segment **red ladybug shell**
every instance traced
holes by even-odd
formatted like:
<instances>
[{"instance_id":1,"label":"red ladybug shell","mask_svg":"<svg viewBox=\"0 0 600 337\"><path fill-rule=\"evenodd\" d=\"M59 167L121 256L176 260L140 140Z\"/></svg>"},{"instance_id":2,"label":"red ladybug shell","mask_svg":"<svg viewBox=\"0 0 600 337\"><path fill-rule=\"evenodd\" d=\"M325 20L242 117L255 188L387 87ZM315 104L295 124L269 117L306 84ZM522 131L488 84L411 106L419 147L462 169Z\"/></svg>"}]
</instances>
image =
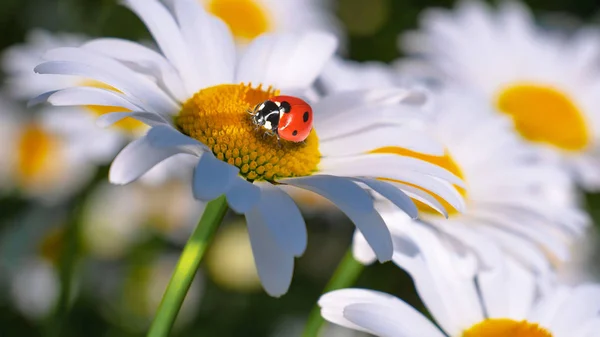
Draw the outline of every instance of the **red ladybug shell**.
<instances>
[{"instance_id":1,"label":"red ladybug shell","mask_svg":"<svg viewBox=\"0 0 600 337\"><path fill-rule=\"evenodd\" d=\"M299 98L291 96L275 96L270 100L279 104L282 112L280 118L277 130L280 137L286 140L294 142L301 142L305 140L312 130L313 116L313 112L311 106L303 100Z\"/></svg>"}]
</instances>

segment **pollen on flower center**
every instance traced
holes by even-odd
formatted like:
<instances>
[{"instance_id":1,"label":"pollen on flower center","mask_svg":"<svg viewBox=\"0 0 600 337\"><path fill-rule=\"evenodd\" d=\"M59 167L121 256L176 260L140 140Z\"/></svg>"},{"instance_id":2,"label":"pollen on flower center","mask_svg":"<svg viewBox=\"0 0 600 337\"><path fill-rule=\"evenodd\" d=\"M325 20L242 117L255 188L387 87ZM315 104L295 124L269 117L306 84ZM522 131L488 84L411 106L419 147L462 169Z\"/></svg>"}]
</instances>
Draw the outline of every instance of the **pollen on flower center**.
<instances>
[{"instance_id":1,"label":"pollen on flower center","mask_svg":"<svg viewBox=\"0 0 600 337\"><path fill-rule=\"evenodd\" d=\"M224 21L229 27L235 37L243 39L252 39L260 35L269 31L271 27L266 10L259 5L255 0L210 0L207 7L207 10Z\"/></svg>"},{"instance_id":2,"label":"pollen on flower center","mask_svg":"<svg viewBox=\"0 0 600 337\"><path fill-rule=\"evenodd\" d=\"M249 181L260 180L272 181L279 178L306 176L311 174L315 171L320 160L320 156L318 139L314 128L304 142L296 143L283 140L278 141L275 137L265 135L265 130L255 127L247 110L252 110L256 105L276 95L276 91L269 89L264 91L261 86L254 88L250 85L238 85L228 84L215 86L201 90L184 104L181 111L175 119L176 126L185 134L207 145L218 158L240 168L240 174Z\"/></svg>"},{"instance_id":3,"label":"pollen on flower center","mask_svg":"<svg viewBox=\"0 0 600 337\"><path fill-rule=\"evenodd\" d=\"M497 106L501 111L511 116L519 133L528 140L536 142L546 143L567 151L580 151L587 147L591 138L583 115L571 99L563 93L551 87L528 84L518 84L506 88L498 95Z\"/></svg>"},{"instance_id":4,"label":"pollen on flower center","mask_svg":"<svg viewBox=\"0 0 600 337\"><path fill-rule=\"evenodd\" d=\"M524 321L516 321L509 319L486 319L463 332L462 337L543 337L552 337L551 333L537 324Z\"/></svg>"},{"instance_id":5,"label":"pollen on flower center","mask_svg":"<svg viewBox=\"0 0 600 337\"><path fill-rule=\"evenodd\" d=\"M402 148L396 147L384 147L371 152L375 153L389 153L407 156L422 160L441 167L451 172L464 181L465 178L461 169L454 160L449 152L447 150L444 156L437 156L427 155ZM403 183L428 192L439 202L444 206L449 216L455 215L460 213L444 199L432 192L426 190L420 186L406 182L401 182ZM432 215L439 215L439 213L424 203L418 200L413 200L419 211ZM467 195L467 192L463 187L455 186L459 193L466 199Z\"/></svg>"}]
</instances>

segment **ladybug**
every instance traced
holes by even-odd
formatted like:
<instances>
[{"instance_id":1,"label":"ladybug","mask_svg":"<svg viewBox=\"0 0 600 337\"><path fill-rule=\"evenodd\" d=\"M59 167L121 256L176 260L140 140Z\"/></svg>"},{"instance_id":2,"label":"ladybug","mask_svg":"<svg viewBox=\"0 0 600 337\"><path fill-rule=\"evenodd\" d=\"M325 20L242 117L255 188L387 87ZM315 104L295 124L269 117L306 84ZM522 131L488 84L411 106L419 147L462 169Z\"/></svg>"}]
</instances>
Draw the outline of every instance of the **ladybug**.
<instances>
[{"instance_id":1,"label":"ladybug","mask_svg":"<svg viewBox=\"0 0 600 337\"><path fill-rule=\"evenodd\" d=\"M275 135L278 138L294 142L301 142L305 140L312 130L313 114L311 106L306 102L299 98L291 96L275 96L257 105L253 110L248 112L252 115L252 122L258 127L262 127L267 130L267 134Z\"/></svg>"}]
</instances>

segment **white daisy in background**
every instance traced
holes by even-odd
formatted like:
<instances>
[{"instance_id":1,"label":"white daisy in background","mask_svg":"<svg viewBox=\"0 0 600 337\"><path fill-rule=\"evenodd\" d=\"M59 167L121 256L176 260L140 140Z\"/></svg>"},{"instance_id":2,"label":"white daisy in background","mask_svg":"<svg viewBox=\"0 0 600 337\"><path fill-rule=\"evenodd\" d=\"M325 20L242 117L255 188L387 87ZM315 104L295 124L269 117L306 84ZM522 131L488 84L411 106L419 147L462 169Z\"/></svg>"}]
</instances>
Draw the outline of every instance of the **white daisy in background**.
<instances>
[{"instance_id":1,"label":"white daisy in background","mask_svg":"<svg viewBox=\"0 0 600 337\"><path fill-rule=\"evenodd\" d=\"M248 43L253 39L265 33L300 32L308 29L313 30L319 30L333 33L339 37L343 38L343 30L333 12L333 2L329 0L197 0L204 8L208 12L220 18L229 27L232 34L237 43L244 45ZM163 0L173 9L175 0Z\"/></svg>"},{"instance_id":2,"label":"white daisy in background","mask_svg":"<svg viewBox=\"0 0 600 337\"><path fill-rule=\"evenodd\" d=\"M523 5L517 2L502 2L496 11L480 1L464 1L453 11L434 9L427 10L421 17L421 30L404 35L400 43L404 50L421 58L440 73L440 80L445 84L479 92L501 112L511 117L516 131L526 140L539 146L544 153L560 156L583 187L592 190L600 189L600 151L598 146L600 138L600 100L597 93L600 87L600 71L596 62L600 54L600 36L595 28L583 28L569 36L549 32L537 27L530 11Z\"/></svg>"},{"instance_id":3,"label":"white daisy in background","mask_svg":"<svg viewBox=\"0 0 600 337\"><path fill-rule=\"evenodd\" d=\"M70 196L91 180L96 171L96 167L90 164L78 144L69 142L62 126L56 125L53 120L49 120L45 115L33 114L20 108L15 102L0 97L0 140L3 144L0 151L2 158L0 165L0 189L6 192L16 191L26 198L33 198L48 203L55 203Z\"/></svg>"},{"instance_id":4,"label":"white daisy in background","mask_svg":"<svg viewBox=\"0 0 600 337\"><path fill-rule=\"evenodd\" d=\"M556 286L540 296L533 275L508 259L495 270L477 273L473 256L453 254L443 248L443 243L436 240L436 235L424 227L412 226L409 230L416 231L403 239L409 240L414 239L412 247L407 243L403 252L397 252L394 258L413 278L418 294L431 315L432 320L396 297L376 291L360 289L343 289L324 294L319 301L323 317L333 323L379 336L390 337L588 337L597 336L600 325L600 284L587 284L574 287Z\"/></svg>"},{"instance_id":5,"label":"white daisy in background","mask_svg":"<svg viewBox=\"0 0 600 337\"><path fill-rule=\"evenodd\" d=\"M456 208L461 209L463 201L453 184L462 185L462 181L454 174L426 161L397 154L405 149L431 155L443 155L443 148L429 137L410 128L407 121L421 114L417 105L401 103L410 100L412 94L403 88L380 91L361 91L326 97L313 104L314 126L305 142L293 143L265 137L264 130L256 130L247 111L279 93L297 95L307 91L337 45L332 35L317 33L264 35L254 40L238 59L231 33L222 21L206 13L195 0L176 0L172 13L158 1L129 0L125 2L146 24L160 47L162 55L135 43L118 39L96 39L76 48L55 49L45 55L49 61L36 67L37 73L85 76L105 83L118 91L92 87L73 87L44 95L53 105L96 105L119 106L132 111L107 114L100 117L100 124L110 124L127 117L134 117L153 126L147 135L129 144L117 157L111 166L110 181L117 184L127 184L161 161L177 154L184 154L197 160L192 186L195 199L208 201L225 194L232 210L246 215L255 260L262 283L269 294L279 296L287 292L293 272L294 258L305 251L307 236L303 218L292 200L278 185L287 184L310 190L328 198L350 217L372 245L383 262L392 257L392 244L387 227L375 209L371 195L362 187L367 187L386 197L412 216L416 216L416 207L402 191L418 196L427 203L436 202L433 196L414 187L426 184L431 192L441 196ZM375 178L388 178L388 183ZM137 72L130 68L135 63Z\"/></svg>"},{"instance_id":6,"label":"white daisy in background","mask_svg":"<svg viewBox=\"0 0 600 337\"><path fill-rule=\"evenodd\" d=\"M464 213L459 213L440 199L438 206L444 208L449 215L448 220L428 207L420 204L420 220L413 220L394 210L385 212L384 218L394 237L403 227L402 223L425 223L477 252L485 268L493 266L507 254L538 273L545 275L570 259L570 250L574 240L582 236L590 223L588 216L578 205L575 189L570 178L555 162L540 157L534 148L523 142L511 132L510 120L481 111L492 109L483 98L448 92L439 96L431 122L431 131L447 148L446 157L419 157L446 168L464 180L467 188L462 190L466 205ZM358 232L354 246L356 256L362 263L372 263L374 254Z\"/></svg>"},{"instance_id":7,"label":"white daisy in background","mask_svg":"<svg viewBox=\"0 0 600 337\"><path fill-rule=\"evenodd\" d=\"M463 179L468 187L460 190L466 201L466 211L460 214L440 200L439 207L443 207L449 214L449 220L421 204L421 221L462 242L479 253L485 266L493 266L502 256L502 251L508 253L538 272L545 274L569 259L571 246L575 238L580 238L590 222L586 213L578 207L577 194L568 176L555 161L540 157L534 148L522 141L511 132L510 120L504 116L493 114L494 108L484 98L473 94L447 91L442 94L430 95L429 114L430 119L429 130L446 148L446 157L418 157L444 167ZM372 88L396 86L403 81L390 67L386 74L379 66L375 71L368 67L362 68L348 62L339 60L332 71L331 65L324 72L324 90L335 91L340 87L337 81L343 82L343 88L354 89L363 87ZM365 263L373 263L373 253L357 231L354 249L356 258ZM385 218L393 235L402 229L400 223L409 223L414 220L393 211L386 211ZM337 78L330 76L334 73L341 74ZM502 250L494 249L495 244ZM368 81L375 77L378 81Z\"/></svg>"},{"instance_id":8,"label":"white daisy in background","mask_svg":"<svg viewBox=\"0 0 600 337\"><path fill-rule=\"evenodd\" d=\"M179 180L172 179L159 185L140 184L138 183L125 186L117 186L106 183L96 187L86 202L83 212L81 235L85 251L95 258L112 260L121 258L134 246L147 240L153 235L158 235L178 245L183 245L191 233L204 209L204 203L195 200L191 195L188 185Z\"/></svg>"}]
</instances>

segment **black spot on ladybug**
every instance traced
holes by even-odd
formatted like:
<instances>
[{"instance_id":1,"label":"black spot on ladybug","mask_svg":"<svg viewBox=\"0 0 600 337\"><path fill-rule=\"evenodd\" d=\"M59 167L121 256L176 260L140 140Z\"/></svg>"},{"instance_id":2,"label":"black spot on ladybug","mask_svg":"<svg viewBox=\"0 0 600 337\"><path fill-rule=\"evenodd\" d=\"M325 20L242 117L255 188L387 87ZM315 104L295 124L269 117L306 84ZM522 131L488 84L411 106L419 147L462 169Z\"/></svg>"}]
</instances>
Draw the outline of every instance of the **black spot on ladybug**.
<instances>
[{"instance_id":1,"label":"black spot on ladybug","mask_svg":"<svg viewBox=\"0 0 600 337\"><path fill-rule=\"evenodd\" d=\"M295 129L292 133L293 136L296 136L298 133L297 129L296 131Z\"/></svg>"},{"instance_id":2,"label":"black spot on ladybug","mask_svg":"<svg viewBox=\"0 0 600 337\"><path fill-rule=\"evenodd\" d=\"M308 121L309 117L309 113L307 110L305 113L304 111L303 117L303 121L306 123Z\"/></svg>"},{"instance_id":3,"label":"black spot on ladybug","mask_svg":"<svg viewBox=\"0 0 600 337\"><path fill-rule=\"evenodd\" d=\"M280 109L285 113L289 113L291 110L291 105L286 101L284 101L280 103Z\"/></svg>"}]
</instances>

